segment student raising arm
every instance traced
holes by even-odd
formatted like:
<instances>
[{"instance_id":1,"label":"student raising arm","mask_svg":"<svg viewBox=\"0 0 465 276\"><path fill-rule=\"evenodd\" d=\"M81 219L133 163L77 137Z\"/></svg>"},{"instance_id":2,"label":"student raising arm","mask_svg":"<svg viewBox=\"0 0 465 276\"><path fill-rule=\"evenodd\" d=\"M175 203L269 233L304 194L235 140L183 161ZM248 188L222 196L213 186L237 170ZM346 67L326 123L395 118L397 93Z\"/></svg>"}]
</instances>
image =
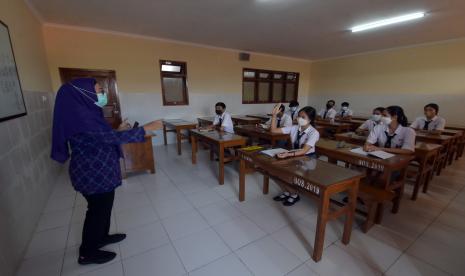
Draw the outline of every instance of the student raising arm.
<instances>
[{"instance_id":1,"label":"student raising arm","mask_svg":"<svg viewBox=\"0 0 465 276\"><path fill-rule=\"evenodd\" d=\"M383 117L382 120L383 124L377 125L370 133L365 143L364 150L370 152L370 151L383 150L395 154L413 154L415 150L415 131L411 128L407 126L408 122L407 117L406 117L402 108L398 106L390 106L386 108L387 116ZM376 143L379 146L375 146Z\"/></svg>"}]
</instances>

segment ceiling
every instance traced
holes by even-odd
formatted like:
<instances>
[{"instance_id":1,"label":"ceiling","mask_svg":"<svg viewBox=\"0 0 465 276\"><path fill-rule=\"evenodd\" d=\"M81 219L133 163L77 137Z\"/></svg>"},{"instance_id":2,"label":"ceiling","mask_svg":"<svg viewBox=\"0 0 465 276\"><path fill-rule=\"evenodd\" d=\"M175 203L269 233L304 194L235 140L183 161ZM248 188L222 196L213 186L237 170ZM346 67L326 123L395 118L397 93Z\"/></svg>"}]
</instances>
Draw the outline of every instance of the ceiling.
<instances>
[{"instance_id":1,"label":"ceiling","mask_svg":"<svg viewBox=\"0 0 465 276\"><path fill-rule=\"evenodd\" d=\"M104 1L86 0L25 0L30 2L45 22L101 29L149 36L220 47L314 60L329 58L404 46L465 37L465 0L459 0L108 0ZM348 29L355 25L417 11L425 11L430 13L423 19L359 33L351 33Z\"/></svg>"}]
</instances>

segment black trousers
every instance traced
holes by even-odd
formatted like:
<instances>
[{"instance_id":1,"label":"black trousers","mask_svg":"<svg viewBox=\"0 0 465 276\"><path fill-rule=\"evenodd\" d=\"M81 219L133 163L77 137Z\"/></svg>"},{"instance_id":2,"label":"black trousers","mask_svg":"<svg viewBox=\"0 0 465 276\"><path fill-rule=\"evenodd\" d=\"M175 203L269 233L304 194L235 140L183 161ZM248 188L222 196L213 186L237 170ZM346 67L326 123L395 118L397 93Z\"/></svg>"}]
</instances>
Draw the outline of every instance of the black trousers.
<instances>
[{"instance_id":1,"label":"black trousers","mask_svg":"<svg viewBox=\"0 0 465 276\"><path fill-rule=\"evenodd\" d=\"M88 256L98 250L99 245L109 233L111 220L111 216L115 193L114 191L105 193L90 195L82 195L87 199L88 205L82 235L82 243L79 250L80 256Z\"/></svg>"}]
</instances>

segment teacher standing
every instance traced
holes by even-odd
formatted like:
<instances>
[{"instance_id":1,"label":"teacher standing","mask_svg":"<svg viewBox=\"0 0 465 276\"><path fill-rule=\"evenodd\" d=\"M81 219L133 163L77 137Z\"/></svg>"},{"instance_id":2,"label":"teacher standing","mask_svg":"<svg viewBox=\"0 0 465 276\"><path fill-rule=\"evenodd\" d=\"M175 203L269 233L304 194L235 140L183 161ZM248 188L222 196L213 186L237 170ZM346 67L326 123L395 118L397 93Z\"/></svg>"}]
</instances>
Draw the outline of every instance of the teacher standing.
<instances>
[{"instance_id":1,"label":"teacher standing","mask_svg":"<svg viewBox=\"0 0 465 276\"><path fill-rule=\"evenodd\" d=\"M83 265L88 264L100 264L112 261L117 253L99 250L106 245L122 241L127 236L124 234L109 234L111 215L116 188L122 184L119 159L123 156L119 145L126 143L143 142L146 132L156 130L162 127L161 121L154 121L141 127L130 129L123 123L118 131L113 130L104 119L102 109L107 103L106 93L95 79L89 78L81 78L62 85L57 94L55 102L53 125L51 158L61 163L65 163L70 157L69 174L74 189L82 194L87 201L88 205L82 235L82 243L79 249L78 263ZM69 146L71 150L69 154Z\"/></svg>"}]
</instances>

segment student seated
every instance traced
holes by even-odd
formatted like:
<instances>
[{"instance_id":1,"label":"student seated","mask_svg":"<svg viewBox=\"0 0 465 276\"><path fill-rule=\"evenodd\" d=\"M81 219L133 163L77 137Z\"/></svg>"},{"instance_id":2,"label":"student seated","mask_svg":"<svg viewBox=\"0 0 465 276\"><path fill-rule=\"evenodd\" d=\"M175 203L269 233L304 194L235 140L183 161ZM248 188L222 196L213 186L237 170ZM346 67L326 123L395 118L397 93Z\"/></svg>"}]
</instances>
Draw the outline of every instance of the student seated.
<instances>
[{"instance_id":1,"label":"student seated","mask_svg":"<svg viewBox=\"0 0 465 276\"><path fill-rule=\"evenodd\" d=\"M318 131L314 127L314 122L316 115L316 111L313 107L307 106L299 110L297 120L299 124L281 128L277 128L274 123L272 123L271 132L276 133L290 134L293 151L286 152L278 154L278 158L283 158L299 156L307 156L310 158L315 158L315 145L319 139L320 136ZM286 187L285 191L280 195L274 197L274 201L282 201L284 206L291 206L301 199L300 198L296 190ZM275 121L280 109L277 105L273 111L272 121Z\"/></svg>"},{"instance_id":2,"label":"student seated","mask_svg":"<svg viewBox=\"0 0 465 276\"><path fill-rule=\"evenodd\" d=\"M381 119L383 116L387 116L386 109L383 107L378 107L373 110L371 118L367 120L360 126L356 129L356 133L360 135L362 135L366 133L366 132L370 133L374 128L376 126L380 124L382 124Z\"/></svg>"},{"instance_id":3,"label":"student seated","mask_svg":"<svg viewBox=\"0 0 465 276\"><path fill-rule=\"evenodd\" d=\"M279 112L276 116L276 125L278 128L292 126L293 123L290 115L286 113L285 112L285 107L282 103L279 108ZM272 121L271 117L264 125L264 128L270 128Z\"/></svg>"},{"instance_id":4,"label":"student seated","mask_svg":"<svg viewBox=\"0 0 465 276\"><path fill-rule=\"evenodd\" d=\"M334 108L335 104L335 101L333 100L329 100L326 105L326 108L322 108L318 114L318 119L327 120L334 120L336 116L337 112Z\"/></svg>"},{"instance_id":5,"label":"student seated","mask_svg":"<svg viewBox=\"0 0 465 276\"><path fill-rule=\"evenodd\" d=\"M369 135L364 146L364 150L369 152L372 151L381 150L395 154L413 154L415 150L415 132L412 128L408 127L408 121L402 108L398 106L390 106L386 108L387 115L380 120L384 123L375 126Z\"/></svg>"},{"instance_id":6,"label":"student seated","mask_svg":"<svg viewBox=\"0 0 465 276\"><path fill-rule=\"evenodd\" d=\"M288 113L290 116L293 122L293 123L297 123L298 111L299 106L299 102L295 100L293 100L289 102L289 109Z\"/></svg>"},{"instance_id":7,"label":"student seated","mask_svg":"<svg viewBox=\"0 0 465 276\"><path fill-rule=\"evenodd\" d=\"M336 114L336 118L342 119L345 120L351 120L353 113L353 111L349 109L349 103L347 102L343 102L341 105L341 110Z\"/></svg>"},{"instance_id":8,"label":"student seated","mask_svg":"<svg viewBox=\"0 0 465 276\"><path fill-rule=\"evenodd\" d=\"M213 125L210 125L209 128L215 128L221 131L224 131L230 133L234 133L234 129L232 119L231 120L231 115L224 110L226 110L226 106L223 102L219 102L215 104L215 110L216 114L214 120Z\"/></svg>"},{"instance_id":9,"label":"student seated","mask_svg":"<svg viewBox=\"0 0 465 276\"><path fill-rule=\"evenodd\" d=\"M434 133L439 134L444 130L446 123L445 119L437 115L439 110L439 106L434 103L429 103L424 108L424 116L416 118L416 120L412 123L410 127L416 130Z\"/></svg>"}]
</instances>

